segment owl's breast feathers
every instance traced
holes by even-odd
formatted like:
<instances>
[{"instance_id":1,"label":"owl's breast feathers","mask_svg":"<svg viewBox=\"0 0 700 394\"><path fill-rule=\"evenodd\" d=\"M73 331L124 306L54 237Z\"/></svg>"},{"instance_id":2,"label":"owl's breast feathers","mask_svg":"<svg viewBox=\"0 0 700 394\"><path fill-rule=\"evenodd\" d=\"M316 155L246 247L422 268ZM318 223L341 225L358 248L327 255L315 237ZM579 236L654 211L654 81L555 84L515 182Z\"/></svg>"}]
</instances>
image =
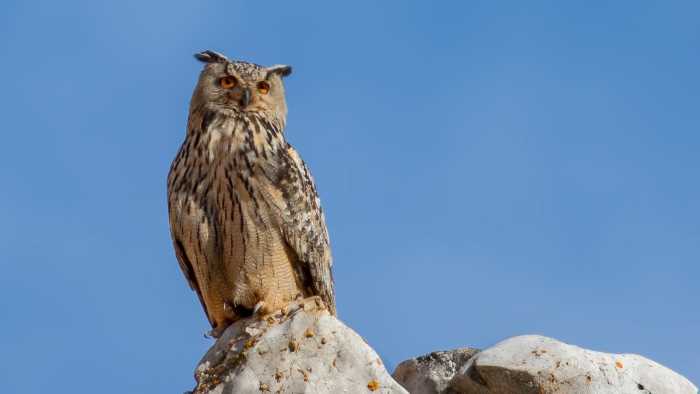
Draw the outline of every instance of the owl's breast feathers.
<instances>
[{"instance_id":1,"label":"owl's breast feathers","mask_svg":"<svg viewBox=\"0 0 700 394\"><path fill-rule=\"evenodd\" d=\"M245 226L256 226L257 234L274 231L273 238L281 238L295 255L294 264L298 277L310 295L319 295L335 315L334 287L331 269L332 259L324 216L312 177L307 167L296 151L286 142L282 133L283 126L258 115L194 110L190 115L187 137L171 167L168 179L169 206L171 225L178 261L193 290L197 292L212 323L211 305L207 305L204 287L208 286L196 272L204 272L193 264L213 264L205 259L188 259L188 255L196 254L197 250L191 250L181 241L184 231L180 222L193 203L202 213L202 219L212 223L213 235L216 244L224 245L227 240L218 238L228 235L222 229L239 226L243 232L244 218L248 221ZM223 255L229 259L246 259L245 253Z\"/></svg>"}]
</instances>

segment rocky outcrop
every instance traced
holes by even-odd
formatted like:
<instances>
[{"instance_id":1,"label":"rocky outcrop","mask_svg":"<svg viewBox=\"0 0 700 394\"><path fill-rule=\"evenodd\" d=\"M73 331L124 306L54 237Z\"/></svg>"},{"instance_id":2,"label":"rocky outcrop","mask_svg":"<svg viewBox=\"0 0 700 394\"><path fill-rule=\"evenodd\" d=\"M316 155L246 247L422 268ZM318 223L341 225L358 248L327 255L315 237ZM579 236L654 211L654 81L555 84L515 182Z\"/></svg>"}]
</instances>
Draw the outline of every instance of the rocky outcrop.
<instances>
[{"instance_id":1,"label":"rocky outcrop","mask_svg":"<svg viewBox=\"0 0 700 394\"><path fill-rule=\"evenodd\" d=\"M452 380L461 367L467 363L479 350L471 348L462 348L451 351L440 351L432 353L402 362L396 369L393 376L402 386L412 393L438 394L447 392Z\"/></svg>"},{"instance_id":2,"label":"rocky outcrop","mask_svg":"<svg viewBox=\"0 0 700 394\"><path fill-rule=\"evenodd\" d=\"M614 394L697 394L697 388L685 378L662 365L638 355L628 354L613 354L591 351L546 337L530 335L510 338L480 352L469 349L460 349L450 352L439 352L403 362L396 369L393 376L412 394L436 393L493 394ZM465 360L466 353L471 355Z\"/></svg>"},{"instance_id":3,"label":"rocky outcrop","mask_svg":"<svg viewBox=\"0 0 700 394\"><path fill-rule=\"evenodd\" d=\"M641 356L630 354L612 354L592 351L540 336L520 336L508 339L482 351L470 348L433 353L402 362L391 377L379 357L359 335L329 314L320 298L313 297L290 304L283 310L269 316L243 319L228 327L202 359L195 372L197 384L192 394L272 393L402 393L425 394L697 394L697 388L685 378L665 367Z\"/></svg>"},{"instance_id":4,"label":"rocky outcrop","mask_svg":"<svg viewBox=\"0 0 700 394\"><path fill-rule=\"evenodd\" d=\"M407 393L405 389L395 382L386 370L381 360L359 335L329 314L318 297L312 297L290 305L284 310L260 320L256 318L243 319L228 327L201 361L195 372L197 384L193 394L275 393Z\"/></svg>"}]
</instances>

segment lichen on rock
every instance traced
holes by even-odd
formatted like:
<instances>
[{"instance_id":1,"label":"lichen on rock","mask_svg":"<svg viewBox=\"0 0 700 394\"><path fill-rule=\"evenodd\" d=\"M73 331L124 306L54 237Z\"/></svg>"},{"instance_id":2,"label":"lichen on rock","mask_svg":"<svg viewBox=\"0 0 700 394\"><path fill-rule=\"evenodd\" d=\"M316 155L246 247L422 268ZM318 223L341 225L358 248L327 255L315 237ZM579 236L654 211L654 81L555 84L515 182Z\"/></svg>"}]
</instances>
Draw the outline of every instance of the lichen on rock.
<instances>
[{"instance_id":1,"label":"lichen on rock","mask_svg":"<svg viewBox=\"0 0 700 394\"><path fill-rule=\"evenodd\" d=\"M384 367L379 357L359 335L329 314L318 297L312 297L291 304L284 310L261 319L255 317L241 320L228 327L200 362L195 373L197 385L193 392L197 394L270 393L408 393L405 389L395 382Z\"/></svg>"}]
</instances>

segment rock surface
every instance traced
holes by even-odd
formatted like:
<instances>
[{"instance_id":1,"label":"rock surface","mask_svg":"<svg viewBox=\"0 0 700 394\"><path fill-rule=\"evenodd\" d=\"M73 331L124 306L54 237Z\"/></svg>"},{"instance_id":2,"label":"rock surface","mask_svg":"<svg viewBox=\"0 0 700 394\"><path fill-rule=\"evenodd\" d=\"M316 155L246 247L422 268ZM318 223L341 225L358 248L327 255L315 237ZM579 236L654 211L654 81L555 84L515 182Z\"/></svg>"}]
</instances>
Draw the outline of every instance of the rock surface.
<instances>
[{"instance_id":1,"label":"rock surface","mask_svg":"<svg viewBox=\"0 0 700 394\"><path fill-rule=\"evenodd\" d=\"M394 374L395 378L413 394L435 393L496 394L583 394L587 393L604 394L697 394L697 387L680 375L665 367L641 356L630 354L613 354L591 351L546 337L530 335L511 338L473 355L460 366L450 381L442 380L433 387L424 383L437 381L432 377L453 368L454 358L446 355L427 363L420 358L401 363ZM454 353L463 354L464 349L457 349ZM414 368L410 365L418 365L423 367ZM447 360L444 367L441 360ZM416 373L406 373L407 369Z\"/></svg>"},{"instance_id":2,"label":"rock surface","mask_svg":"<svg viewBox=\"0 0 700 394\"><path fill-rule=\"evenodd\" d=\"M330 315L319 298L313 297L289 305L285 310L261 320L254 318L240 320L228 328L203 358L195 372L197 383L194 393L228 394L239 393L407 393L405 389L391 378L377 354L365 342L361 337L334 317Z\"/></svg>"},{"instance_id":3,"label":"rock surface","mask_svg":"<svg viewBox=\"0 0 700 394\"><path fill-rule=\"evenodd\" d=\"M532 335L513 337L484 350L465 348L431 354L402 362L391 377L378 356L356 333L328 313L319 297L313 297L290 304L285 310L261 319L257 318L242 319L228 328L202 359L195 372L197 383L194 394L271 393L398 393L429 394L650 394L697 394L697 387L680 375L657 363L638 355L595 352L545 337Z\"/></svg>"},{"instance_id":4,"label":"rock surface","mask_svg":"<svg viewBox=\"0 0 700 394\"><path fill-rule=\"evenodd\" d=\"M462 348L451 351L439 351L405 361L398 365L392 376L405 388L411 393L437 394L446 392L452 379L460 368L468 362L479 350L471 348Z\"/></svg>"}]
</instances>

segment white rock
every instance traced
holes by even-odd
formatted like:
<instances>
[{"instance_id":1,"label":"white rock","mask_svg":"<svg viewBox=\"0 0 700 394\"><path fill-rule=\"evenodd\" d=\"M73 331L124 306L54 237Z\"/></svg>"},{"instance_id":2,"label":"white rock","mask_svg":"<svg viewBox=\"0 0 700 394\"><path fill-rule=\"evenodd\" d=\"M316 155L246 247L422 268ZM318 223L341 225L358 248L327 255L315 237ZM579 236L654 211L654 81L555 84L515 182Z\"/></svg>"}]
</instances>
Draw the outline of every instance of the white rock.
<instances>
[{"instance_id":1,"label":"white rock","mask_svg":"<svg viewBox=\"0 0 700 394\"><path fill-rule=\"evenodd\" d=\"M697 394L697 387L677 373L655 362L638 355L630 354L613 354L597 352L566 344L547 337L530 335L510 338L482 351L469 360L457 373L451 383L451 389L459 393L480 393L587 394Z\"/></svg>"},{"instance_id":2,"label":"white rock","mask_svg":"<svg viewBox=\"0 0 700 394\"><path fill-rule=\"evenodd\" d=\"M247 393L407 393L387 372L381 360L359 335L328 313L319 298L314 297L290 305L285 313L281 312L264 320L246 319L237 322L228 328L203 358L196 370L195 377L198 383L193 393L227 394Z\"/></svg>"}]
</instances>

